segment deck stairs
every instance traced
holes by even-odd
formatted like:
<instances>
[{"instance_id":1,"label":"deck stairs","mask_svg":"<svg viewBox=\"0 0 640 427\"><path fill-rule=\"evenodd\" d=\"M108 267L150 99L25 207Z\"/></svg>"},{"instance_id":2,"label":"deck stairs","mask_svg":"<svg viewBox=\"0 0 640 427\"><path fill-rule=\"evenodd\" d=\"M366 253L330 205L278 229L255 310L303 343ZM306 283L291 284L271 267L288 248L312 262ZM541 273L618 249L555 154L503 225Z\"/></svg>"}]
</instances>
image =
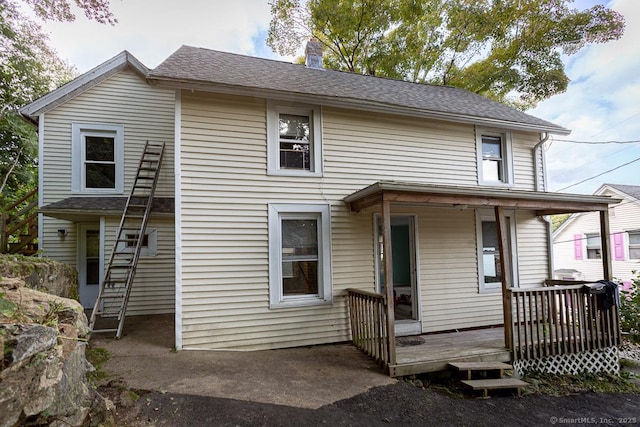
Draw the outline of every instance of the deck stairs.
<instances>
[{"instance_id":1,"label":"deck stairs","mask_svg":"<svg viewBox=\"0 0 640 427\"><path fill-rule=\"evenodd\" d=\"M517 391L519 397L521 389L530 385L526 382L515 378L505 377L505 371L514 369L510 364L499 362L455 362L449 364L449 369L453 371L457 374L461 384L467 389L476 391L479 390L483 392L483 396L487 397L490 390L508 389Z\"/></svg>"},{"instance_id":2,"label":"deck stairs","mask_svg":"<svg viewBox=\"0 0 640 427\"><path fill-rule=\"evenodd\" d=\"M90 318L90 330L94 333L115 332L115 338L120 338L122 333L126 311L140 255L144 242L144 238L164 153L165 144L152 144L147 141L139 163L138 169L117 230L116 237L104 277L101 283L98 296ZM95 327L100 322L100 328Z\"/></svg>"}]
</instances>

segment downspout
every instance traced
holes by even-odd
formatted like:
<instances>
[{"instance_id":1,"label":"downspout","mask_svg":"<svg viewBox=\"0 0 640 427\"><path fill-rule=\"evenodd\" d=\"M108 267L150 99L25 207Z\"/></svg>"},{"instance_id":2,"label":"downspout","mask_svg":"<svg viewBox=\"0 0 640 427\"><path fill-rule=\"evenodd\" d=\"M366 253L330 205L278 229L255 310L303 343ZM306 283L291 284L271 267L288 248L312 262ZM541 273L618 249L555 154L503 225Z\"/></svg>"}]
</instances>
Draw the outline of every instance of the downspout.
<instances>
[{"instance_id":1,"label":"downspout","mask_svg":"<svg viewBox=\"0 0 640 427\"><path fill-rule=\"evenodd\" d=\"M532 152L534 163L534 179L535 191L547 191L546 166L546 159L543 147L544 143L549 139L549 133L546 132L541 135L542 137L540 141L533 147ZM548 257L547 261L548 277L549 279L553 279L554 274L553 255L554 251L553 246L553 232L551 218L547 215L540 217L538 217L540 221L544 222L547 230L547 251ZM541 154L539 158L538 154L538 150L540 150ZM542 174L539 173L542 166Z\"/></svg>"}]
</instances>

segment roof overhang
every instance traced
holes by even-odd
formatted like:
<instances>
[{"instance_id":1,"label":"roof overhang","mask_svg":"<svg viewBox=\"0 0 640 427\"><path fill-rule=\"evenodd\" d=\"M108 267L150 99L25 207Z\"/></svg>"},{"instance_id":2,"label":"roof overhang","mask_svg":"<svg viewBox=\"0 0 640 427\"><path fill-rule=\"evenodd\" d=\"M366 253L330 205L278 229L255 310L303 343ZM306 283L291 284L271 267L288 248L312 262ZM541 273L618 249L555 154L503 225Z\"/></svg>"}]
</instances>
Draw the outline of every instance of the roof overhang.
<instances>
[{"instance_id":1,"label":"roof overhang","mask_svg":"<svg viewBox=\"0 0 640 427\"><path fill-rule=\"evenodd\" d=\"M148 82L162 87L253 97L286 101L300 101L338 108L348 108L373 112L423 118L491 127L496 127L538 133L545 132L564 136L569 135L571 131L560 126L542 126L511 121L486 118L475 116L419 109L358 99L335 96L326 96L294 92L287 92L251 87L190 80L170 78L154 75L152 71L147 78Z\"/></svg>"},{"instance_id":2,"label":"roof overhang","mask_svg":"<svg viewBox=\"0 0 640 427\"><path fill-rule=\"evenodd\" d=\"M606 211L611 204L619 203L621 199L615 199L610 197L574 194L540 192L502 188L447 186L405 182L385 181L379 181L344 198L353 213L379 204L385 201L396 204L472 207L501 207L511 209L533 210L537 216L566 213L601 211Z\"/></svg>"},{"instance_id":3,"label":"roof overhang","mask_svg":"<svg viewBox=\"0 0 640 427\"><path fill-rule=\"evenodd\" d=\"M104 216L108 217L111 216L117 217L121 216L126 205L127 197L71 197L42 207L37 211L46 216L75 222L91 220ZM172 198L160 198L156 197L153 201L150 214L151 218L173 218L175 209L175 200Z\"/></svg>"},{"instance_id":4,"label":"roof overhang","mask_svg":"<svg viewBox=\"0 0 640 427\"><path fill-rule=\"evenodd\" d=\"M38 116L43 113L52 109L64 103L125 69L131 69L143 78L148 75L149 69L130 53L128 51L124 51L119 54L62 86L52 91L33 102L23 107L19 111L20 115L29 121L35 124L38 122Z\"/></svg>"}]
</instances>

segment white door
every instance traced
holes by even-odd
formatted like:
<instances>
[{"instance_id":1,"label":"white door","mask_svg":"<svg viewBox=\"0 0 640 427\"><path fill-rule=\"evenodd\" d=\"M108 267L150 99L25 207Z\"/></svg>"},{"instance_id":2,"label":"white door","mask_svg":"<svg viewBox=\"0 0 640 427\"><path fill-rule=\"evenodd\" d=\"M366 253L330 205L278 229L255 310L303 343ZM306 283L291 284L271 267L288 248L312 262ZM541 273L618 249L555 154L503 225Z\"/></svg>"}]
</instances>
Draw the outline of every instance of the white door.
<instances>
[{"instance_id":1,"label":"white door","mask_svg":"<svg viewBox=\"0 0 640 427\"><path fill-rule=\"evenodd\" d=\"M79 224L78 255L79 293L81 305L86 309L92 309L98 295L100 282L102 275L100 251L101 244L100 237L100 229L99 224Z\"/></svg>"}]
</instances>

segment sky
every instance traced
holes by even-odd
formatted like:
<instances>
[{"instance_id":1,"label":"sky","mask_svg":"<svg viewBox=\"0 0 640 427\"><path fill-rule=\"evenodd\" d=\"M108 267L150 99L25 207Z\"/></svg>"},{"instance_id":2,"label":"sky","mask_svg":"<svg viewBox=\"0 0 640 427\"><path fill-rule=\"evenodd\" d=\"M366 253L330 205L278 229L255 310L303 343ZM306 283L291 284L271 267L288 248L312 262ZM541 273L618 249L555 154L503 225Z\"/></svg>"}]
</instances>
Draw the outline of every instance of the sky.
<instances>
[{"instance_id":1,"label":"sky","mask_svg":"<svg viewBox=\"0 0 640 427\"><path fill-rule=\"evenodd\" d=\"M640 185L640 2L636 0L576 0L574 6L581 10L599 2L623 14L626 20L625 35L620 40L601 45L588 46L577 54L564 58L567 73L571 81L567 91L542 102L527 112L572 130L569 136L552 136L547 144L547 173L550 191L591 194L604 183ZM260 57L292 60L278 57L265 43L270 17L267 0L184 0L180 1L154 0L111 0L111 8L118 21L115 26L103 25L87 20L80 14L74 23L45 23L44 28L49 32L52 46L82 74L126 49L150 68L155 67L183 44ZM615 141L639 141L633 144L579 144L561 141L567 139L586 142ZM617 170L592 179L588 179L613 168ZM626 166L618 166L637 160ZM573 185L587 179L583 184Z\"/></svg>"}]
</instances>

